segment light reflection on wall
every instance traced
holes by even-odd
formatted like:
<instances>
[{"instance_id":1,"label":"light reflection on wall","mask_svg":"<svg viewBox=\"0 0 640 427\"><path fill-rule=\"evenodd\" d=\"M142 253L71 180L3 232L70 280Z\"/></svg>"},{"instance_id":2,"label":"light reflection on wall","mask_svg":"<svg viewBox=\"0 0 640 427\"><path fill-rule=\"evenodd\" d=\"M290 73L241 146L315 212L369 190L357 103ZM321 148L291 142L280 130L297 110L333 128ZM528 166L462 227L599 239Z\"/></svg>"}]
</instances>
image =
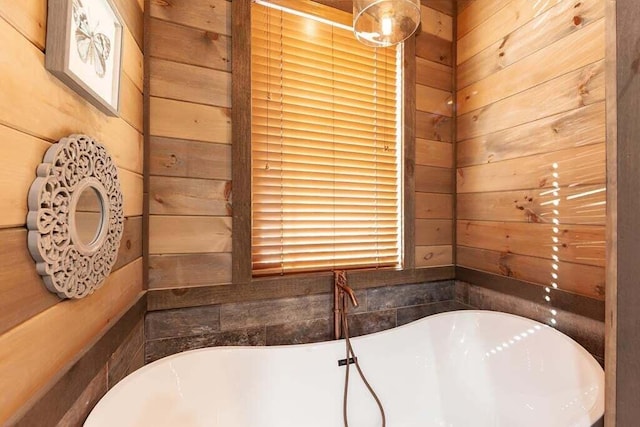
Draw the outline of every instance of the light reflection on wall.
<instances>
[{"instance_id":1,"label":"light reflection on wall","mask_svg":"<svg viewBox=\"0 0 640 427\"><path fill-rule=\"evenodd\" d=\"M549 306L552 307L551 289L558 289L558 285L560 270L559 260L560 230L560 203L561 199L560 194L558 163L552 163L553 171L552 175L554 180L552 194L555 198L552 200L553 208L553 215L551 219L553 224L552 231L553 233L551 237L552 243L552 249L551 258L553 259L551 274L550 286L546 286L544 299ZM554 328L557 324L556 316L557 312L554 308L549 308L550 317L548 323Z\"/></svg>"}]
</instances>

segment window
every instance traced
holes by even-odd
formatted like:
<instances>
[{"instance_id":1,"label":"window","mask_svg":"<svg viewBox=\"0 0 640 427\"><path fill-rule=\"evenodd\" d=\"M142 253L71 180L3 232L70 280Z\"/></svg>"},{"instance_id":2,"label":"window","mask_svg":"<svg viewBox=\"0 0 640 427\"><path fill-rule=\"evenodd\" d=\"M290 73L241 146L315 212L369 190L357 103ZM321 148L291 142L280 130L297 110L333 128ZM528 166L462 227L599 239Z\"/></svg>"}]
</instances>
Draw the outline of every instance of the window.
<instances>
[{"instance_id":1,"label":"window","mask_svg":"<svg viewBox=\"0 0 640 427\"><path fill-rule=\"evenodd\" d=\"M252 3L251 24L251 249L253 276L350 268L400 267L402 259L402 133L402 47L372 49L357 42L348 27L278 6Z\"/></svg>"}]
</instances>

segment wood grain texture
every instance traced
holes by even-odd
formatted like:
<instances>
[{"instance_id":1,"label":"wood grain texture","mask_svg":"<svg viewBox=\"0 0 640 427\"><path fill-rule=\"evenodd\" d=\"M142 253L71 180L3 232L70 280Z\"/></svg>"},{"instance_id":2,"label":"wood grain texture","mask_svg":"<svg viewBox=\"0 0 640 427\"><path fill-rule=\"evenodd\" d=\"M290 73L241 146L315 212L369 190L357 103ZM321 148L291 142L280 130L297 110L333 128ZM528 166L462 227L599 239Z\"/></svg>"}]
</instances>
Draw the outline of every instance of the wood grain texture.
<instances>
[{"instance_id":1,"label":"wood grain texture","mask_svg":"<svg viewBox=\"0 0 640 427\"><path fill-rule=\"evenodd\" d=\"M157 136L222 143L231 143L231 112L226 108L212 106L172 100L163 98L151 97L150 102L150 135Z\"/></svg>"},{"instance_id":2,"label":"wood grain texture","mask_svg":"<svg viewBox=\"0 0 640 427\"><path fill-rule=\"evenodd\" d=\"M636 260L640 242L638 238L637 214L640 201L637 196L640 189L637 170L640 152L637 148L637 137L640 133L640 122L637 116L640 106L640 82L637 65L639 60L638 43L640 32L637 24L640 14L636 2L625 0L607 1L607 50L607 91L608 177L611 187L608 215L608 258L606 323L606 406L605 421L609 427L631 425L640 417L640 406L634 396L640 395L640 363L636 356L640 343L640 331L638 327L638 307L640 301L637 283L640 276L640 263Z\"/></svg>"},{"instance_id":3,"label":"wood grain texture","mask_svg":"<svg viewBox=\"0 0 640 427\"><path fill-rule=\"evenodd\" d=\"M453 27L452 22L453 20L450 14L443 13L431 7L421 6L421 31L449 41L453 41Z\"/></svg>"},{"instance_id":4,"label":"wood grain texture","mask_svg":"<svg viewBox=\"0 0 640 427\"><path fill-rule=\"evenodd\" d=\"M231 252L231 217L166 216L152 215L149 220L149 249L151 255L162 254L226 252Z\"/></svg>"},{"instance_id":5,"label":"wood grain texture","mask_svg":"<svg viewBox=\"0 0 640 427\"><path fill-rule=\"evenodd\" d=\"M551 224L555 220L562 224L584 224L605 226L606 212L606 184L596 185L561 187L556 191L550 191L543 189L475 193L458 193L457 198L457 218L473 220L492 220L543 223Z\"/></svg>"},{"instance_id":6,"label":"wood grain texture","mask_svg":"<svg viewBox=\"0 0 640 427\"><path fill-rule=\"evenodd\" d=\"M453 144L444 142L426 140L420 138L416 140L416 157L415 162L419 165L440 167L443 168L451 168L454 166L453 151Z\"/></svg>"},{"instance_id":7,"label":"wood grain texture","mask_svg":"<svg viewBox=\"0 0 640 427\"><path fill-rule=\"evenodd\" d=\"M453 218L453 194L422 193L418 192L415 195L415 202L416 212L415 217L419 219L449 219Z\"/></svg>"},{"instance_id":8,"label":"wood grain texture","mask_svg":"<svg viewBox=\"0 0 640 427\"><path fill-rule=\"evenodd\" d=\"M455 0L421 0L421 5L426 6L441 12L450 16L453 15Z\"/></svg>"},{"instance_id":9,"label":"wood grain texture","mask_svg":"<svg viewBox=\"0 0 640 427\"><path fill-rule=\"evenodd\" d=\"M453 100L451 91L446 91L419 84L415 86L416 106L417 110L441 115L451 117L452 113Z\"/></svg>"},{"instance_id":10,"label":"wood grain texture","mask_svg":"<svg viewBox=\"0 0 640 427\"><path fill-rule=\"evenodd\" d=\"M416 113L416 125L415 134L416 138L432 140L437 141L452 142L452 121L450 117L418 111Z\"/></svg>"},{"instance_id":11,"label":"wood grain texture","mask_svg":"<svg viewBox=\"0 0 640 427\"><path fill-rule=\"evenodd\" d=\"M85 352L79 358L61 377L54 380L43 394L36 399L34 403L23 406L8 424L18 427L28 427L37 425L58 426L68 426L69 417L84 420L88 412L94 407L81 397L85 396L84 392L92 384L92 380L101 372L105 375L106 386L97 397L102 397L116 370L120 371L115 363L118 357L132 358L130 366L137 362L136 356L127 353L126 348L131 336L141 332L142 321L146 308L146 297L142 294L130 306L122 316L118 315L114 326L103 335Z\"/></svg>"},{"instance_id":12,"label":"wood grain texture","mask_svg":"<svg viewBox=\"0 0 640 427\"><path fill-rule=\"evenodd\" d=\"M227 144L219 144L160 137L150 137L150 161L149 167L151 175L160 176L172 176L209 179L229 180L231 176L231 146Z\"/></svg>"},{"instance_id":13,"label":"wood grain texture","mask_svg":"<svg viewBox=\"0 0 640 427\"><path fill-rule=\"evenodd\" d=\"M458 90L457 95L458 114L464 114L513 95L523 90L551 80L569 72L591 64L604 58L604 19L600 19L592 24L563 38L556 42L501 70L493 73L481 80ZM546 64L542 68L537 64Z\"/></svg>"},{"instance_id":14,"label":"wood grain texture","mask_svg":"<svg viewBox=\"0 0 640 427\"><path fill-rule=\"evenodd\" d=\"M604 300L605 286L605 269L601 267L567 262L557 262L548 259L519 255L512 253L479 249L462 246L457 246L458 265L530 282L544 284L551 288L582 295L599 300ZM553 277L552 273L557 275L557 279ZM557 264L557 269L552 266Z\"/></svg>"},{"instance_id":15,"label":"wood grain texture","mask_svg":"<svg viewBox=\"0 0 640 427\"><path fill-rule=\"evenodd\" d=\"M6 126L48 141L55 141L70 134L84 131L105 145L118 165L134 171L142 171L142 135L124 120L117 118L107 117L46 71L44 67L44 54L4 21L0 19L0 38L5 42L0 53L0 63L12 65L0 68L0 75L5 84L0 86L0 98L12 101L0 104L0 123Z\"/></svg>"},{"instance_id":16,"label":"wood grain texture","mask_svg":"<svg viewBox=\"0 0 640 427\"><path fill-rule=\"evenodd\" d=\"M512 0L494 0L490 2L479 0L456 0L458 4L457 9L458 14L457 19L457 29L456 38L459 39L483 23L507 5Z\"/></svg>"},{"instance_id":17,"label":"wood grain texture","mask_svg":"<svg viewBox=\"0 0 640 427\"><path fill-rule=\"evenodd\" d=\"M546 10L552 7L556 3L552 2L532 2L528 0L511 0L502 2L504 6L488 17L482 24L472 29L462 36L458 38L457 45L457 64L460 64L486 48L496 41L512 32ZM465 29L465 27L460 23L464 21L458 20L459 26ZM477 2L481 8L485 2ZM465 9L472 13L474 9Z\"/></svg>"},{"instance_id":18,"label":"wood grain texture","mask_svg":"<svg viewBox=\"0 0 640 427\"><path fill-rule=\"evenodd\" d=\"M585 27L598 20L604 16L604 0L585 0L580 2L563 1L516 30L504 37L466 61L458 65L456 69L456 77L459 88L464 88L471 84L505 68L563 38L575 32L580 32ZM488 4L483 10L490 9Z\"/></svg>"},{"instance_id":19,"label":"wood grain texture","mask_svg":"<svg viewBox=\"0 0 640 427\"><path fill-rule=\"evenodd\" d=\"M441 245L437 246L416 246L415 262L416 268L420 268L449 265L453 264L453 245Z\"/></svg>"},{"instance_id":20,"label":"wood grain texture","mask_svg":"<svg viewBox=\"0 0 640 427\"><path fill-rule=\"evenodd\" d=\"M452 234L453 222L449 220L416 219L415 224L415 242L416 246L439 245L451 245L453 241Z\"/></svg>"},{"instance_id":21,"label":"wood grain texture","mask_svg":"<svg viewBox=\"0 0 640 427\"><path fill-rule=\"evenodd\" d=\"M119 5L128 9L123 36L123 72L120 90L121 100L121 117L107 117L44 69L47 2L40 0L26 0L22 2L1 2L0 7L0 37L2 44L0 51L0 134L3 142L0 154L9 164L0 174L0 185L3 195L0 210L0 251L4 256L0 268L0 369L3 380L0 386L0 424L14 424L33 401L46 392L52 381L62 376L75 360L107 329L126 307L132 303L141 289L141 236L143 151L142 130L142 54L140 46L133 40L134 25L142 28L142 12L137 1ZM73 133L86 133L104 144L117 165L124 197L126 219L123 239L113 273L102 288L82 302L61 301L46 290L27 249L27 230L23 228L26 218L27 193L43 154L53 142ZM65 402L57 401L57 409L76 400L84 388L75 387L65 396ZM62 415L58 410L56 419L48 417L32 418L47 425L55 425Z\"/></svg>"},{"instance_id":22,"label":"wood grain texture","mask_svg":"<svg viewBox=\"0 0 640 427\"><path fill-rule=\"evenodd\" d=\"M229 37L214 32L192 28L151 18L149 30L150 41L149 46L149 53L152 57L170 60L176 62L206 67L226 71L231 71L231 41Z\"/></svg>"},{"instance_id":23,"label":"wood grain texture","mask_svg":"<svg viewBox=\"0 0 640 427\"><path fill-rule=\"evenodd\" d=\"M231 195L231 183L227 181L196 179L189 178L159 177L151 176L150 181L150 215L191 215L214 216L231 216L231 211L230 199Z\"/></svg>"},{"instance_id":24,"label":"wood grain texture","mask_svg":"<svg viewBox=\"0 0 640 427\"><path fill-rule=\"evenodd\" d=\"M154 58L150 58L150 67L154 70L150 77L150 92L152 96L228 108L231 107L231 76L229 72L211 69Z\"/></svg>"},{"instance_id":25,"label":"wood grain texture","mask_svg":"<svg viewBox=\"0 0 640 427\"><path fill-rule=\"evenodd\" d=\"M249 142L251 137L251 37L244 28L251 22L251 9L248 2L234 2L232 16L233 35L232 39L233 65L232 97L234 106L232 111L234 127L232 149L232 180L234 189L233 206L233 225L234 231L232 247L232 279L234 283L249 283L252 277L251 266L251 209L251 148Z\"/></svg>"},{"instance_id":26,"label":"wood grain texture","mask_svg":"<svg viewBox=\"0 0 640 427\"><path fill-rule=\"evenodd\" d=\"M447 91L451 91L452 87L452 76L453 72L452 67L444 65L418 57L416 57L416 82L419 84Z\"/></svg>"},{"instance_id":27,"label":"wood grain texture","mask_svg":"<svg viewBox=\"0 0 640 427\"><path fill-rule=\"evenodd\" d=\"M457 193L479 192L509 190L548 189L571 186L594 184L602 184L606 183L605 158L605 144L595 144L593 145L498 162L459 168L457 172Z\"/></svg>"},{"instance_id":28,"label":"wood grain texture","mask_svg":"<svg viewBox=\"0 0 640 427\"><path fill-rule=\"evenodd\" d=\"M223 35L231 36L231 2L227 0L206 0L202 1L184 0L150 0L150 13L151 17L178 24L204 30Z\"/></svg>"},{"instance_id":29,"label":"wood grain texture","mask_svg":"<svg viewBox=\"0 0 640 427\"><path fill-rule=\"evenodd\" d=\"M452 42L446 40L427 33L421 33L416 36L416 56L429 61L448 66L453 66L453 61Z\"/></svg>"},{"instance_id":30,"label":"wood grain texture","mask_svg":"<svg viewBox=\"0 0 640 427\"><path fill-rule=\"evenodd\" d=\"M600 226L580 225L562 225L492 221L476 221L458 220L457 225L457 245L510 253L552 259L556 255L562 261L603 267L605 246L604 228Z\"/></svg>"},{"instance_id":31,"label":"wood grain texture","mask_svg":"<svg viewBox=\"0 0 640 427\"><path fill-rule=\"evenodd\" d=\"M454 179L452 169L417 165L415 169L416 179L415 188L417 192L430 193L439 193L452 194L454 190Z\"/></svg>"},{"instance_id":32,"label":"wood grain texture","mask_svg":"<svg viewBox=\"0 0 640 427\"><path fill-rule=\"evenodd\" d=\"M569 73L550 81L523 91L510 97L494 103L489 106L458 116L457 123L458 140L464 140L498 131L602 101L604 97L604 60Z\"/></svg>"},{"instance_id":33,"label":"wood grain texture","mask_svg":"<svg viewBox=\"0 0 640 427\"><path fill-rule=\"evenodd\" d=\"M4 422L18 410L27 400L71 365L83 349L112 326L114 322L132 303L142 290L142 260L140 259L111 274L103 286L92 295L80 301L67 300L52 307L0 336L0 375L4 380L0 385L0 421ZM56 325L57 330L62 330L66 333L51 333L51 325Z\"/></svg>"},{"instance_id":34,"label":"wood grain texture","mask_svg":"<svg viewBox=\"0 0 640 427\"><path fill-rule=\"evenodd\" d=\"M150 270L149 289L175 288L183 288L207 285L227 284L231 283L231 253L207 253L202 254L158 255L151 256L149 266Z\"/></svg>"},{"instance_id":35,"label":"wood grain texture","mask_svg":"<svg viewBox=\"0 0 640 427\"><path fill-rule=\"evenodd\" d=\"M457 166L462 167L519 158L527 156L552 152L565 149L598 143L604 143L606 138L605 131L605 105L603 101L590 105L558 114L493 133L462 141L456 144Z\"/></svg>"}]
</instances>

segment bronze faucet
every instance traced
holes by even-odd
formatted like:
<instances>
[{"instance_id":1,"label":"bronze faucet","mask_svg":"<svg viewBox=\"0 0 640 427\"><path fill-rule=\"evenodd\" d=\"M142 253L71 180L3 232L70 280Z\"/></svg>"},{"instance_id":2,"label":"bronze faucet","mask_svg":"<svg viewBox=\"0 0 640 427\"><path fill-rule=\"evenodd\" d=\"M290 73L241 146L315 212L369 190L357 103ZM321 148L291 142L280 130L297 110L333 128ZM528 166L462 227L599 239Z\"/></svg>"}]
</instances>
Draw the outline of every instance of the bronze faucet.
<instances>
[{"instance_id":1,"label":"bronze faucet","mask_svg":"<svg viewBox=\"0 0 640 427\"><path fill-rule=\"evenodd\" d=\"M335 339L340 339L342 335L342 316L346 315L346 306L344 303L345 293L349 296L354 307L358 307L358 301L352 288L348 286L347 282L346 271L334 271L334 335Z\"/></svg>"}]
</instances>

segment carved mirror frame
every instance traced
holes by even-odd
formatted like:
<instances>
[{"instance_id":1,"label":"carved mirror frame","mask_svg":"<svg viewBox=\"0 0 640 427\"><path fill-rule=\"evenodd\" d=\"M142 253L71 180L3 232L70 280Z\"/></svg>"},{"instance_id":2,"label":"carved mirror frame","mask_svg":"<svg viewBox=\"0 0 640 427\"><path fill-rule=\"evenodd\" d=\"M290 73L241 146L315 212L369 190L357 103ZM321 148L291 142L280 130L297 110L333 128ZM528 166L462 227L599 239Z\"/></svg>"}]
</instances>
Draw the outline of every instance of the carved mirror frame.
<instances>
[{"instance_id":1,"label":"carved mirror frame","mask_svg":"<svg viewBox=\"0 0 640 427\"><path fill-rule=\"evenodd\" d=\"M29 251L36 262L36 268L48 290L63 298L82 298L94 292L106 279L115 263L123 231L123 198L115 164L103 145L86 135L71 135L52 145L45 154L43 161L37 168L37 177L31 185L28 198L29 211L27 219ZM80 237L76 215L76 210L81 194L90 189L94 190L100 202L98 227L92 242L84 242Z\"/></svg>"}]
</instances>

